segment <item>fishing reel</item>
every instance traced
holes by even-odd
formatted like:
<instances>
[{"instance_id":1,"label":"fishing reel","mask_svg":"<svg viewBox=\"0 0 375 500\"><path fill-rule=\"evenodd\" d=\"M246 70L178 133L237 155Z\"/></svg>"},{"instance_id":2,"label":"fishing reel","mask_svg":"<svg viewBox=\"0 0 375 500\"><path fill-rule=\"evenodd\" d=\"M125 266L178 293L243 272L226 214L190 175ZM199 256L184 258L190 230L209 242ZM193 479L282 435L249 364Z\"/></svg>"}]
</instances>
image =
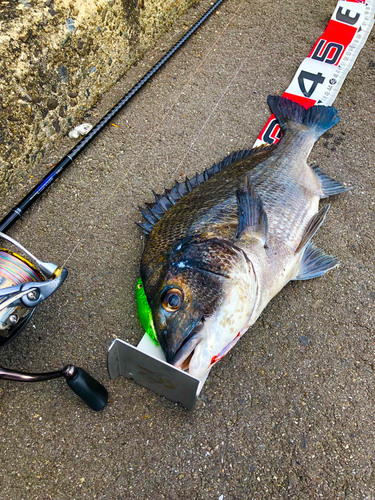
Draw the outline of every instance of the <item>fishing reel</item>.
<instances>
[{"instance_id":1,"label":"fishing reel","mask_svg":"<svg viewBox=\"0 0 375 500\"><path fill-rule=\"evenodd\" d=\"M16 253L0 247L0 347L9 343L22 331L30 320L39 304L55 292L66 279L68 271L64 268L51 263L42 262L15 240L7 235L0 232L0 238L6 240L27 255L33 262ZM45 373L33 374L5 369L0 366L0 379L28 382L36 382L53 379L59 377L64 377L73 391L87 403L89 407L96 411L103 409L106 405L108 400L108 394L106 389L85 371L80 368L68 365L59 371Z\"/></svg>"},{"instance_id":2,"label":"fishing reel","mask_svg":"<svg viewBox=\"0 0 375 500\"><path fill-rule=\"evenodd\" d=\"M32 259L35 264L16 253L0 247L0 347L8 343L18 335L30 320L35 311L36 307L58 289L67 277L68 271L51 263L46 263L39 260L15 240L4 233L0 233L0 237L11 243Z\"/></svg>"}]
</instances>

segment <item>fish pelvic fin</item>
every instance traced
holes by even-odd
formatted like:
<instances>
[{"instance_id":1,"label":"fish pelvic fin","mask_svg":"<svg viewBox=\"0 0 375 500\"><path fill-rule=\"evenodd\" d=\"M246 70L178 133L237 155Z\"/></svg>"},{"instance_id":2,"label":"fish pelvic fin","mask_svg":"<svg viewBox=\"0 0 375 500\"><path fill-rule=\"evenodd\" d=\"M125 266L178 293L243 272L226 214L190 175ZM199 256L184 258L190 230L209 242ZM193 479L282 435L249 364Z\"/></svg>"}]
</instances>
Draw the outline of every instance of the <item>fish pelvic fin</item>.
<instances>
[{"instance_id":1,"label":"fish pelvic fin","mask_svg":"<svg viewBox=\"0 0 375 500\"><path fill-rule=\"evenodd\" d=\"M236 235L238 239L245 233L246 233L260 240L265 247L267 238L268 222L267 215L260 197L256 195L254 188L249 182L248 177L245 177L245 185L236 191L239 219Z\"/></svg>"},{"instance_id":2,"label":"fish pelvic fin","mask_svg":"<svg viewBox=\"0 0 375 500\"><path fill-rule=\"evenodd\" d=\"M339 265L339 260L333 256L325 254L322 250L318 248L310 241L306 246L303 254L298 274L293 280L306 280L315 278L324 275L328 271Z\"/></svg>"},{"instance_id":3,"label":"fish pelvic fin","mask_svg":"<svg viewBox=\"0 0 375 500\"><path fill-rule=\"evenodd\" d=\"M350 190L350 188L346 188L339 182L334 180L322 171L317 165L312 168L320 183L323 193L322 198L326 198L330 196L339 194Z\"/></svg>"},{"instance_id":4,"label":"fish pelvic fin","mask_svg":"<svg viewBox=\"0 0 375 500\"><path fill-rule=\"evenodd\" d=\"M327 213L331 205L327 204L320 209L311 219L306 227L305 231L299 244L294 254L296 254L304 248L310 241L314 236L325 219Z\"/></svg>"},{"instance_id":5,"label":"fish pelvic fin","mask_svg":"<svg viewBox=\"0 0 375 500\"><path fill-rule=\"evenodd\" d=\"M307 109L301 105L289 99L278 96L273 96L269 95L267 101L272 112L277 119L284 135L289 130L296 128L294 124L300 124L314 131L316 140L325 132L338 123L339 119L337 110L331 106L324 106L320 105L311 107Z\"/></svg>"}]
</instances>

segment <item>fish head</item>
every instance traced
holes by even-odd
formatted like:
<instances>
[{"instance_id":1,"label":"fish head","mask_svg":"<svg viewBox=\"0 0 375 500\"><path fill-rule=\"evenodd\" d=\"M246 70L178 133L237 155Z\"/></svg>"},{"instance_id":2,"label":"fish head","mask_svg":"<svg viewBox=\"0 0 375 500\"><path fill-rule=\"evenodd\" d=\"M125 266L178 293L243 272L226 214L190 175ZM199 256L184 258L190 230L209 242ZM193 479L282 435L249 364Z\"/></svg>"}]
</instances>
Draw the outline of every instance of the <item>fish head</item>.
<instances>
[{"instance_id":1,"label":"fish head","mask_svg":"<svg viewBox=\"0 0 375 500\"><path fill-rule=\"evenodd\" d=\"M240 334L246 330L257 295L257 289L254 271L244 252L226 241L217 239L204 240L191 239L176 245L164 262L157 264L153 270L143 273L142 279L151 309L158 340L168 362L198 378L202 378L218 360L226 354L238 339Z\"/></svg>"}]
</instances>

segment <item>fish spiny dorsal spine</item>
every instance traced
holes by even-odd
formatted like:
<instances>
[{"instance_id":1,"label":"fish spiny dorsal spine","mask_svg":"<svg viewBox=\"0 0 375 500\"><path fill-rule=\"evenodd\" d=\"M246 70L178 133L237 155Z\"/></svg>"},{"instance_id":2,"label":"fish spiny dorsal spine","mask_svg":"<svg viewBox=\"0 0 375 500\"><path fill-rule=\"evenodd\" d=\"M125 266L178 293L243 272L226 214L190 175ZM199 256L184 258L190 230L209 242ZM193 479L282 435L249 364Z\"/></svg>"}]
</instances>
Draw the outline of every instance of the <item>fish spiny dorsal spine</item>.
<instances>
[{"instance_id":1,"label":"fish spiny dorsal spine","mask_svg":"<svg viewBox=\"0 0 375 500\"><path fill-rule=\"evenodd\" d=\"M193 191L198 185L202 184L234 162L244 159L253 154L257 153L262 149L269 147L269 145L264 145L248 150L242 150L234 152L222 160L200 174L197 173L191 178L186 177L185 181L179 182L175 180L175 186L170 189L166 189L160 196L153 191L156 201L153 203L145 203L146 208L138 207L147 222L142 223L136 223L142 230L146 234L150 234L154 225L161 219L164 214L184 196Z\"/></svg>"}]
</instances>

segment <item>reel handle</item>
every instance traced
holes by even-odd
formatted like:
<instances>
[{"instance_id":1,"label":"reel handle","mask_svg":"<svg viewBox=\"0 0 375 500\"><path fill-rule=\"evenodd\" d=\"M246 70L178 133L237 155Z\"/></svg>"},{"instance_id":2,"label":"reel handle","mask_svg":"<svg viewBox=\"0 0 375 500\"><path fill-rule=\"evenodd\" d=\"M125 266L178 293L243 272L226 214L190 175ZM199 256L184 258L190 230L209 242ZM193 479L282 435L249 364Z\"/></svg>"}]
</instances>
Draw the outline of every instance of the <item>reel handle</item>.
<instances>
[{"instance_id":1,"label":"reel handle","mask_svg":"<svg viewBox=\"0 0 375 500\"><path fill-rule=\"evenodd\" d=\"M105 387L97 381L83 369L71 365L67 365L62 370L53 372L43 373L29 373L11 370L0 367L0 379L10 380L22 382L39 382L62 377L66 379L69 386L89 407L95 411L100 411L108 404L108 393Z\"/></svg>"}]
</instances>

